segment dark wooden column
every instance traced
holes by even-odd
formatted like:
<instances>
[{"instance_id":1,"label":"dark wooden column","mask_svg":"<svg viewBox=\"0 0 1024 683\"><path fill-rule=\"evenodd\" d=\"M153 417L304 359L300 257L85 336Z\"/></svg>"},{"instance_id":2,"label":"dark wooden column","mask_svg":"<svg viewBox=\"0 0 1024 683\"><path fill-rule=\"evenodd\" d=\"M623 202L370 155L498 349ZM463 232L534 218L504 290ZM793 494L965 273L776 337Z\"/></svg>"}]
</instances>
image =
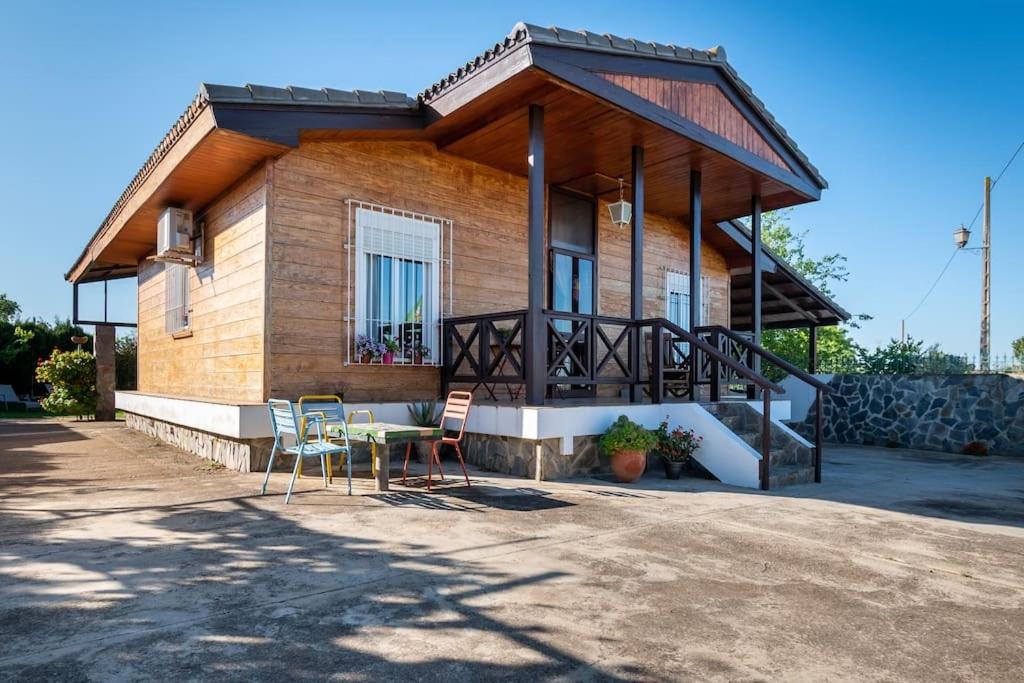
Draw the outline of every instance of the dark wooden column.
<instances>
[{"instance_id":1,"label":"dark wooden column","mask_svg":"<svg viewBox=\"0 0 1024 683\"><path fill-rule=\"evenodd\" d=\"M754 343L760 346L762 335L762 273L763 263L761 198L755 195L752 199L751 224L752 241L751 246L751 281L752 330ZM754 355L754 369L760 373L760 356Z\"/></svg>"},{"instance_id":2,"label":"dark wooden column","mask_svg":"<svg viewBox=\"0 0 1024 683\"><path fill-rule=\"evenodd\" d=\"M690 251L690 296L689 329L693 333L700 324L700 313L702 308L701 267L701 247L702 237L701 233L702 215L702 176L700 171L690 169L690 216L691 228Z\"/></svg>"},{"instance_id":3,"label":"dark wooden column","mask_svg":"<svg viewBox=\"0 0 1024 683\"><path fill-rule=\"evenodd\" d=\"M644 149L639 146L632 146L632 188L631 201L632 205L631 264L630 297L631 302L630 315L633 320L639 320L643 318L644 277L643 273L644 249L644 214L645 210L644 199ZM630 387L630 402L641 402L643 391L638 381L640 376L640 349L642 341L638 333L631 350L631 363L634 382Z\"/></svg>"},{"instance_id":4,"label":"dark wooden column","mask_svg":"<svg viewBox=\"0 0 1024 683\"><path fill-rule=\"evenodd\" d=\"M811 325L809 328L808 355L808 374L815 374L817 371L817 326Z\"/></svg>"},{"instance_id":5,"label":"dark wooden column","mask_svg":"<svg viewBox=\"0 0 1024 683\"><path fill-rule=\"evenodd\" d=\"M528 302L527 323L528 353L526 375L526 404L534 406L543 405L546 391L546 370L547 356L544 314L544 237L545 168L544 155L544 108L539 105L529 105L528 171Z\"/></svg>"},{"instance_id":6,"label":"dark wooden column","mask_svg":"<svg viewBox=\"0 0 1024 683\"><path fill-rule=\"evenodd\" d=\"M97 402L94 418L98 421L111 421L115 419L115 389L116 385L115 370L115 327L111 325L97 324L95 328L94 339L94 351L96 366L96 380Z\"/></svg>"}]
</instances>

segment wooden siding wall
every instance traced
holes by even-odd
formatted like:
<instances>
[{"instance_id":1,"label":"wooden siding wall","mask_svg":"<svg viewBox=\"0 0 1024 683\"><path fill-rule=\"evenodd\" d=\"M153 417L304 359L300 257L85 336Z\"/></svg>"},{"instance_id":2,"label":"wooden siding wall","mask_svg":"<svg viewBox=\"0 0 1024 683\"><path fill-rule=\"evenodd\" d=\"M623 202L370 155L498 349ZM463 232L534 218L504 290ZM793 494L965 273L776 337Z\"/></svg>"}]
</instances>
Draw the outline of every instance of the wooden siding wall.
<instances>
[{"instance_id":1,"label":"wooden siding wall","mask_svg":"<svg viewBox=\"0 0 1024 683\"><path fill-rule=\"evenodd\" d=\"M689 274L689 226L682 221L647 213L645 217L644 244L644 317L662 317L666 315L666 272L671 271ZM630 229L616 227L611 221L606 202L601 201L599 209L598 264L600 281L598 285L599 297L599 313L628 318L630 310L630 268L631 258ZM709 279L710 324L729 325L730 278L725 258L705 242L702 245L702 275Z\"/></svg>"},{"instance_id":2,"label":"wooden siding wall","mask_svg":"<svg viewBox=\"0 0 1024 683\"><path fill-rule=\"evenodd\" d=\"M270 202L270 343L269 389L272 396L293 398L305 393L332 392L344 385L349 400L411 400L436 397L440 388L436 368L345 366L347 295L347 207L344 200L350 198L454 220L453 273L453 316L526 308L527 287L526 179L435 150L431 143L318 141L305 143L273 163L273 192ZM685 271L688 266L688 229L679 222L649 214L646 233L645 312L649 315L664 315L665 267ZM628 316L629 232L612 226L603 202L599 214L599 313ZM728 323L728 274L723 258L705 246L704 271L712 277L712 307L714 322Z\"/></svg>"},{"instance_id":3,"label":"wooden siding wall","mask_svg":"<svg viewBox=\"0 0 1024 683\"><path fill-rule=\"evenodd\" d=\"M259 402L264 400L264 358L266 241L265 200L267 195L266 170L261 166L213 203L200 218L206 224L205 261L200 267L190 270L191 336L175 338L165 332L165 277L163 264L148 260L140 266L138 294L139 347L138 388L142 392L237 402Z\"/></svg>"},{"instance_id":4,"label":"wooden siding wall","mask_svg":"<svg viewBox=\"0 0 1024 683\"><path fill-rule=\"evenodd\" d=\"M628 74L597 72L604 79L634 94L696 123L702 127L734 143L754 154L787 171L792 171L787 164L721 91L717 85Z\"/></svg>"}]
</instances>

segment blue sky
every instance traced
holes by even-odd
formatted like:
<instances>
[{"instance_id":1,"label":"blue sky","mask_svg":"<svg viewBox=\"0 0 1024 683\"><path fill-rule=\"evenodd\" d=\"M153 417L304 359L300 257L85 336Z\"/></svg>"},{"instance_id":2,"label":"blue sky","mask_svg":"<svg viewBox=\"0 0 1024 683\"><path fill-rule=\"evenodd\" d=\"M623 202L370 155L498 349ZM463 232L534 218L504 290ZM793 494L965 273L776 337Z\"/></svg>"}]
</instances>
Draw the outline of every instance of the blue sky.
<instances>
[{"instance_id":1,"label":"blue sky","mask_svg":"<svg viewBox=\"0 0 1024 683\"><path fill-rule=\"evenodd\" d=\"M952 229L971 219L981 200L983 176L996 174L1024 136L1024 52L1019 50L1022 3L860 3L654 2L382 3L250 2L236 4L180 1L173 3L25 3L7 6L0 29L0 63L5 64L0 100L0 202L4 208L0 222L0 290L20 302L25 314L50 318L70 314L71 292L62 276L148 154L192 98L200 81L404 90L414 94L502 37L518 19L697 47L725 45L730 60L831 183L820 202L793 211L794 226L807 230L810 254L839 251L849 257L850 282L836 288L838 301L849 310L875 316L854 334L862 344L876 345L899 333L899 320L915 306L952 252ZM1021 211L1013 205L1024 196L1024 153L993 194L993 353L1008 353L1010 340L1024 334L1024 289L1018 263L1024 251ZM981 259L961 252L927 303L908 322L908 332L955 353L977 353ZM134 291L130 281L112 287L111 316L134 317Z\"/></svg>"}]
</instances>

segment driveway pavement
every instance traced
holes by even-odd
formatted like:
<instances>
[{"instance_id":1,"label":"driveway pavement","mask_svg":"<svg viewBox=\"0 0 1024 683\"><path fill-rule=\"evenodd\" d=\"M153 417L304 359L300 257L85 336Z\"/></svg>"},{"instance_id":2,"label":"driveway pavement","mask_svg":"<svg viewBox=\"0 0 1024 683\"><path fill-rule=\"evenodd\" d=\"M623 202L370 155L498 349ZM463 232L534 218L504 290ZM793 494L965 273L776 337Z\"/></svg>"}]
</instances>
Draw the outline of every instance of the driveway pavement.
<instances>
[{"instance_id":1,"label":"driveway pavement","mask_svg":"<svg viewBox=\"0 0 1024 683\"><path fill-rule=\"evenodd\" d=\"M472 490L450 484L430 495L417 486L375 496L364 478L348 498L341 483L326 491L307 478L290 506L283 506L284 474L272 477L272 495L258 497L259 475L224 471L116 424L25 421L0 423L0 679L93 680L549 680L810 679L1019 681L1024 662L1024 460L857 448L827 449L823 483L762 494L693 479L670 483L653 475L630 487L592 479L544 484L472 471Z\"/></svg>"}]
</instances>

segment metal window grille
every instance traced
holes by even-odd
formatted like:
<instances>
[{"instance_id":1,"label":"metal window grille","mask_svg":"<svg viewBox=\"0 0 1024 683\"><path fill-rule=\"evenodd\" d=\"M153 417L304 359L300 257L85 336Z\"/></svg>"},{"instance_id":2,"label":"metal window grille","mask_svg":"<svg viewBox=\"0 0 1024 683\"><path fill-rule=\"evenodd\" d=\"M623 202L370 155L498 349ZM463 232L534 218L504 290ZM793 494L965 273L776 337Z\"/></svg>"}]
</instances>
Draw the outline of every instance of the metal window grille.
<instances>
[{"instance_id":1,"label":"metal window grille","mask_svg":"<svg viewBox=\"0 0 1024 683\"><path fill-rule=\"evenodd\" d=\"M690 295L690 289L689 274L670 270L666 270L666 318L677 325L685 329L689 329ZM710 289L710 279L706 276L701 276L701 306L700 325L707 325L711 318L711 310L709 297Z\"/></svg>"},{"instance_id":2,"label":"metal window grille","mask_svg":"<svg viewBox=\"0 0 1024 683\"><path fill-rule=\"evenodd\" d=\"M442 344L441 336L444 316L452 311L452 275L450 260L453 224L451 220L350 199L345 201L348 207L347 269L346 364L386 364L434 366L440 364Z\"/></svg>"},{"instance_id":3,"label":"metal window grille","mask_svg":"<svg viewBox=\"0 0 1024 683\"><path fill-rule=\"evenodd\" d=\"M165 320L165 328L168 335L188 329L190 325L190 316L189 265L174 263L165 263L165 293L166 297Z\"/></svg>"}]
</instances>

